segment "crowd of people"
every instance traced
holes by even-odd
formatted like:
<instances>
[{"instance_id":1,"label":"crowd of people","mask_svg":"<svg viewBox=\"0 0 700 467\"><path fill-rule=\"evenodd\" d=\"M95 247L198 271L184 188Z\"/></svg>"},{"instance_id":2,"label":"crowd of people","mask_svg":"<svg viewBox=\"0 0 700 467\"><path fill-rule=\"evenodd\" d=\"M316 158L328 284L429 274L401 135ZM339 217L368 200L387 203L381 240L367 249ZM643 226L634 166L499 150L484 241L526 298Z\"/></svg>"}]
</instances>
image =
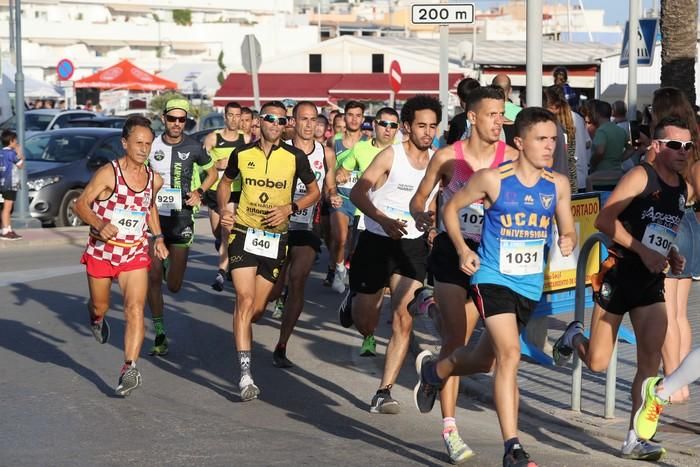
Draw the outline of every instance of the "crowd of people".
<instances>
[{"instance_id":1,"label":"crowd of people","mask_svg":"<svg viewBox=\"0 0 700 467\"><path fill-rule=\"evenodd\" d=\"M90 292L89 323L98 343L108 341L109 285L116 279L123 293L126 324L124 358L116 393L125 396L142 384L137 362L144 337L144 307L150 307L155 338L150 355L168 354L162 283L173 295L181 289L194 236L194 214L206 206L218 256L212 288L220 293L231 280L235 293L233 332L239 371L240 400L256 400L262 391L253 376L253 325L273 302L274 317L282 320L272 362L278 368L293 367L287 345L304 307L304 286L324 244L330 259L324 284L339 295L338 320L343 327L355 327L363 339L359 354L368 357L377 356L375 334L384 298L389 295L392 333L384 357L384 371L367 407L371 413L397 414L402 405L390 394L407 354L414 316L428 312L437 319L443 343L438 357L426 351L417 356L414 402L421 413L430 411L439 397L442 414L442 438L451 463L461 463L475 454L460 435L455 415L459 376L493 371L493 395L504 444L503 466L536 466L518 438L518 393L519 335L542 297L545 266L551 251L571 256L578 241L571 210L572 194L609 183L612 192L595 223L614 243L593 282L595 305L588 338L581 322L572 322L554 346L554 362L563 366L575 351L593 372L606 369L622 317L629 312L637 339L638 363L631 394L633 403L629 433L620 453L624 458L658 460L666 451L651 440L664 404L689 398L687 385L699 370L691 349L686 300L700 255L694 248L697 217L693 207L700 184L695 114L680 91L665 87L655 93L650 125L637 135L623 124L624 109L598 100L582 101L566 83L566 70L555 70L555 84L543 90L543 107L521 107L510 101L510 78L502 73L487 87L468 77L458 84L463 113L453 118L445 137L436 133L443 116L441 102L424 94L407 99L399 110L383 106L367 125L365 102L352 101L324 116L313 102L269 101L256 112L233 101L224 107L225 127L206 136L203 145L183 133L190 105L183 99L169 100L163 113L164 133L156 137L144 117L129 117L122 132L125 156L99 169L76 203L76 212L91 228L87 247L81 261L86 265ZM476 346L466 347L480 318L485 327ZM662 360L667 381L657 377Z\"/></svg>"}]
</instances>

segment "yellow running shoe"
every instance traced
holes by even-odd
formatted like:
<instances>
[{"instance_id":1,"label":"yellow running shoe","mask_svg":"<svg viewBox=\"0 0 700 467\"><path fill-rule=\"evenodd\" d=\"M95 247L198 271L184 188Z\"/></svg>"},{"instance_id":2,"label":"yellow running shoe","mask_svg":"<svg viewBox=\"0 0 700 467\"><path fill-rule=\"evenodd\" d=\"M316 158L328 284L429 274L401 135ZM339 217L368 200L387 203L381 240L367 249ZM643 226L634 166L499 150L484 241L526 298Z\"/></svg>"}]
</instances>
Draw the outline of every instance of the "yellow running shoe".
<instances>
[{"instance_id":1,"label":"yellow running shoe","mask_svg":"<svg viewBox=\"0 0 700 467\"><path fill-rule=\"evenodd\" d=\"M664 408L668 403L657 396L655 388L662 379L661 377L648 377L643 382L641 391L642 399L642 403L635 415L633 425L637 437L644 440L648 440L652 438L656 432L659 418Z\"/></svg>"}]
</instances>

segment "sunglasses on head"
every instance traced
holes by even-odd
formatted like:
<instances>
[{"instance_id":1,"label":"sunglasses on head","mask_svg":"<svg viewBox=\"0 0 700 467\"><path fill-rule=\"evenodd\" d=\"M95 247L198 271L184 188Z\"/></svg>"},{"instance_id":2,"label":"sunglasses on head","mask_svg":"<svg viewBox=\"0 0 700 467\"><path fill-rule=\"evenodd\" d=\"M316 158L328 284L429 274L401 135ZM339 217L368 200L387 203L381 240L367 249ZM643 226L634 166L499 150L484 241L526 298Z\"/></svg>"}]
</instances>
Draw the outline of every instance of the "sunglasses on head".
<instances>
[{"instance_id":1,"label":"sunglasses on head","mask_svg":"<svg viewBox=\"0 0 700 467\"><path fill-rule=\"evenodd\" d=\"M669 149L675 150L680 150L682 147L686 151L690 151L694 146L694 142L690 141L682 141L666 139L661 139L657 141L664 143Z\"/></svg>"},{"instance_id":2,"label":"sunglasses on head","mask_svg":"<svg viewBox=\"0 0 700 467\"><path fill-rule=\"evenodd\" d=\"M165 115L165 118L167 122L174 123L174 122L185 123L187 118L186 116L179 117L171 115Z\"/></svg>"},{"instance_id":3,"label":"sunglasses on head","mask_svg":"<svg viewBox=\"0 0 700 467\"><path fill-rule=\"evenodd\" d=\"M378 125L383 127L387 127L391 129L396 129L400 126L398 122L382 120L375 120L375 121Z\"/></svg>"},{"instance_id":4,"label":"sunglasses on head","mask_svg":"<svg viewBox=\"0 0 700 467\"><path fill-rule=\"evenodd\" d=\"M286 125L288 121L288 117L282 117L272 114L264 114L259 117L264 121L270 123L275 123L275 122L279 125L284 126Z\"/></svg>"}]
</instances>

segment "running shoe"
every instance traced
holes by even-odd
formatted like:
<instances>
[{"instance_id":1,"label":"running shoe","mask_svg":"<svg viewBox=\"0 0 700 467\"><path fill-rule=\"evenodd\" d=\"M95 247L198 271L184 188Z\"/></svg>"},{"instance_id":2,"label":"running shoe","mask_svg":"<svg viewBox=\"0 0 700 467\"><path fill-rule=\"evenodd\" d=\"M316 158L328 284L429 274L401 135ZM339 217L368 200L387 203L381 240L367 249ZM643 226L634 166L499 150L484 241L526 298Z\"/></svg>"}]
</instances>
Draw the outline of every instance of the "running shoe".
<instances>
[{"instance_id":1,"label":"running shoe","mask_svg":"<svg viewBox=\"0 0 700 467\"><path fill-rule=\"evenodd\" d=\"M107 321L104 317L98 321L90 321L90 327L94 337L100 344L104 344L108 341L110 333L110 328Z\"/></svg>"},{"instance_id":2,"label":"running shoe","mask_svg":"<svg viewBox=\"0 0 700 467\"><path fill-rule=\"evenodd\" d=\"M323 286L327 287L331 286L334 280L335 272L335 270L329 268L327 272L326 278L325 278L323 282Z\"/></svg>"},{"instance_id":3,"label":"running shoe","mask_svg":"<svg viewBox=\"0 0 700 467\"><path fill-rule=\"evenodd\" d=\"M168 340L165 334L157 334L154 341L154 344L149 353L149 355L154 356L163 356L167 355L169 351L168 344Z\"/></svg>"},{"instance_id":4,"label":"running shoe","mask_svg":"<svg viewBox=\"0 0 700 467\"><path fill-rule=\"evenodd\" d=\"M428 313L429 307L435 303L433 296L434 295L433 288L424 286L418 289L414 292L414 298L409 302L408 307L409 314L412 316L425 315Z\"/></svg>"},{"instance_id":5,"label":"running shoe","mask_svg":"<svg viewBox=\"0 0 700 467\"><path fill-rule=\"evenodd\" d=\"M360 356L367 357L376 356L376 341L373 335L368 336L364 337L361 348Z\"/></svg>"},{"instance_id":6,"label":"running shoe","mask_svg":"<svg viewBox=\"0 0 700 467\"><path fill-rule=\"evenodd\" d=\"M456 429L454 429L449 431L443 438L451 464L461 464L473 456L474 452L462 439Z\"/></svg>"},{"instance_id":7,"label":"running shoe","mask_svg":"<svg viewBox=\"0 0 700 467\"><path fill-rule=\"evenodd\" d=\"M123 367L119 378L118 385L115 390L116 395L125 397L129 395L131 392L142 384L142 379L140 373L133 363L130 365L125 364Z\"/></svg>"},{"instance_id":8,"label":"running shoe","mask_svg":"<svg viewBox=\"0 0 700 467\"><path fill-rule=\"evenodd\" d=\"M652 438L656 432L659 418L664 408L668 403L657 396L655 389L662 377L650 377L643 381L641 392L642 398L642 403L634 417L633 426L637 437L643 440L648 440Z\"/></svg>"},{"instance_id":9,"label":"running shoe","mask_svg":"<svg viewBox=\"0 0 700 467\"><path fill-rule=\"evenodd\" d=\"M536 463L530 460L529 454L524 450L520 444L516 444L503 456L503 467L539 467Z\"/></svg>"},{"instance_id":10,"label":"running shoe","mask_svg":"<svg viewBox=\"0 0 700 467\"><path fill-rule=\"evenodd\" d=\"M215 280L211 285L212 289L218 292L220 292L224 290L225 277L225 271L221 270L219 270L216 275Z\"/></svg>"},{"instance_id":11,"label":"running shoe","mask_svg":"<svg viewBox=\"0 0 700 467\"><path fill-rule=\"evenodd\" d=\"M286 349L276 348L273 353L273 365L278 368L291 368L295 366L286 356Z\"/></svg>"},{"instance_id":12,"label":"running shoe","mask_svg":"<svg viewBox=\"0 0 700 467\"><path fill-rule=\"evenodd\" d=\"M552 353L554 362L556 366L562 366L566 365L573 355L573 349L571 345L572 340L575 335L584 331L583 323L579 321L572 321L567 327L564 333L558 338L553 347Z\"/></svg>"},{"instance_id":13,"label":"running shoe","mask_svg":"<svg viewBox=\"0 0 700 467\"><path fill-rule=\"evenodd\" d=\"M253 378L249 375L245 375L241 377L239 383L240 397L243 402L250 401L258 398L260 393L260 389L254 384Z\"/></svg>"},{"instance_id":14,"label":"running shoe","mask_svg":"<svg viewBox=\"0 0 700 467\"><path fill-rule=\"evenodd\" d=\"M278 320L282 319L283 315L284 303L284 299L280 296L275 302L273 311L272 316L273 319L278 319Z\"/></svg>"},{"instance_id":15,"label":"running shoe","mask_svg":"<svg viewBox=\"0 0 700 467\"><path fill-rule=\"evenodd\" d=\"M343 270L336 269L332 283L332 290L340 294L345 293L346 286L345 282L348 275L347 271L348 270L344 268Z\"/></svg>"},{"instance_id":16,"label":"running shoe","mask_svg":"<svg viewBox=\"0 0 700 467\"><path fill-rule=\"evenodd\" d=\"M627 459L651 461L657 461L664 457L667 451L661 446L642 439L635 439L634 441L623 444L621 451L621 457Z\"/></svg>"},{"instance_id":17,"label":"running shoe","mask_svg":"<svg viewBox=\"0 0 700 467\"><path fill-rule=\"evenodd\" d=\"M416 358L415 366L418 377L418 381L414 388L414 402L420 413L427 413L431 411L435 403L435 401L440 390L440 386L428 382L426 376L430 365L436 365L435 358L430 350L423 350Z\"/></svg>"},{"instance_id":18,"label":"running shoe","mask_svg":"<svg viewBox=\"0 0 700 467\"><path fill-rule=\"evenodd\" d=\"M340 324L345 328L353 326L354 322L352 316L352 299L354 295L352 291L348 290L338 309L338 315Z\"/></svg>"},{"instance_id":19,"label":"running shoe","mask_svg":"<svg viewBox=\"0 0 700 467\"><path fill-rule=\"evenodd\" d=\"M394 414L398 414L400 410L399 402L392 398L390 392L391 384L388 387L377 391L371 402L369 413Z\"/></svg>"},{"instance_id":20,"label":"running shoe","mask_svg":"<svg viewBox=\"0 0 700 467\"><path fill-rule=\"evenodd\" d=\"M14 241L15 240L19 240L23 238L22 236L11 230L5 234L1 235L2 239Z\"/></svg>"}]
</instances>

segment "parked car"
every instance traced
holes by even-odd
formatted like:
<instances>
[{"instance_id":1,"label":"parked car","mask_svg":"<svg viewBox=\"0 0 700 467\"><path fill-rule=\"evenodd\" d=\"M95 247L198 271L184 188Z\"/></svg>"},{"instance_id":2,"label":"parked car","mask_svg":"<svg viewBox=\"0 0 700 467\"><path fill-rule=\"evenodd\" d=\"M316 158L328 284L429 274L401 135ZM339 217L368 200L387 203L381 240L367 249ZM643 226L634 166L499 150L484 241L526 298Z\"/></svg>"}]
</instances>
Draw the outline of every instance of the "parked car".
<instances>
[{"instance_id":1,"label":"parked car","mask_svg":"<svg viewBox=\"0 0 700 467\"><path fill-rule=\"evenodd\" d=\"M68 121L68 127L72 128L79 127L90 127L113 128L121 129L126 121L126 117L110 116L97 116L93 118L80 118Z\"/></svg>"},{"instance_id":2,"label":"parked car","mask_svg":"<svg viewBox=\"0 0 700 467\"><path fill-rule=\"evenodd\" d=\"M201 118L199 124L199 130L212 130L223 127L225 124L224 117L221 113L213 112Z\"/></svg>"},{"instance_id":3,"label":"parked car","mask_svg":"<svg viewBox=\"0 0 700 467\"><path fill-rule=\"evenodd\" d=\"M69 110L63 111L59 109L37 109L35 110L28 110L24 112L25 120L25 130L26 134L32 134L39 131L46 131L68 127L71 120L78 119L93 118L97 116L94 112L79 110ZM16 130L17 122L15 114L11 118L0 124L0 130L9 129Z\"/></svg>"},{"instance_id":4,"label":"parked car","mask_svg":"<svg viewBox=\"0 0 700 467\"><path fill-rule=\"evenodd\" d=\"M207 129L201 130L200 130L190 134L189 136L193 137L195 139L203 145L204 144L204 140L206 136L213 132L213 131L221 129L223 127L215 127Z\"/></svg>"},{"instance_id":5,"label":"parked car","mask_svg":"<svg viewBox=\"0 0 700 467\"><path fill-rule=\"evenodd\" d=\"M103 165L123 155L124 151L121 141L121 130L109 128L68 128L37 133L27 138L24 147L24 154L26 158L27 181L30 215L40 220L43 225L70 226L84 225L74 211L74 203L97 169Z\"/></svg>"}]
</instances>

